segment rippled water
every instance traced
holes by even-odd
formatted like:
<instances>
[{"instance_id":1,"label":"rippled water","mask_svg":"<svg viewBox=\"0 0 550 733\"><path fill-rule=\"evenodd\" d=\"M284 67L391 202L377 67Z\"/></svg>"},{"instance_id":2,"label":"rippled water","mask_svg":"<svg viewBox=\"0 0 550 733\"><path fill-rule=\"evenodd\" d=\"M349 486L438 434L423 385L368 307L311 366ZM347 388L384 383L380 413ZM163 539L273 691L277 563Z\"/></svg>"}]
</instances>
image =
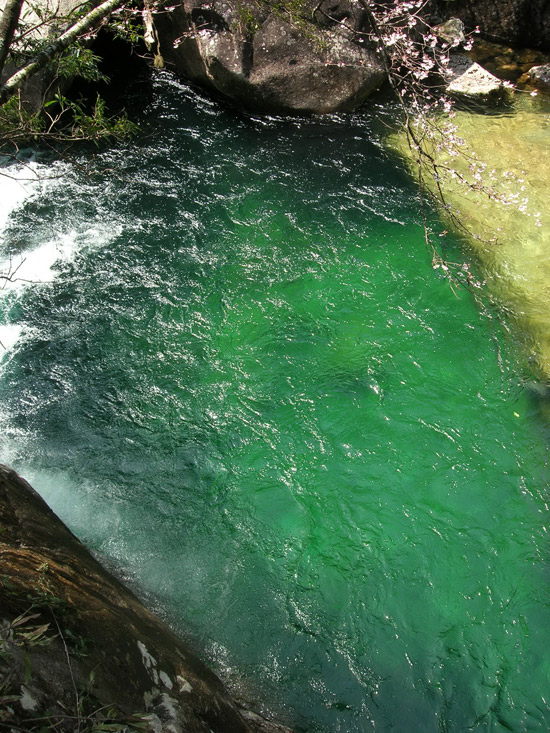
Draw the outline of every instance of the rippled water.
<instances>
[{"instance_id":1,"label":"rippled water","mask_svg":"<svg viewBox=\"0 0 550 733\"><path fill-rule=\"evenodd\" d=\"M424 247L415 192L402 169L376 143L375 123L369 115L318 120L254 119L226 110L161 74L148 116L152 134L135 144L94 156L92 177L73 163L37 161L32 166L54 178L26 184L4 230L3 258L26 258L17 275L46 281L3 288L0 337L5 345L0 377L3 458L25 475L80 537L141 588L224 676L300 731L424 730L547 730L550 724L548 673L549 583L547 437L535 391L527 389L515 363L513 342L492 311L448 287Z\"/></svg>"}]
</instances>

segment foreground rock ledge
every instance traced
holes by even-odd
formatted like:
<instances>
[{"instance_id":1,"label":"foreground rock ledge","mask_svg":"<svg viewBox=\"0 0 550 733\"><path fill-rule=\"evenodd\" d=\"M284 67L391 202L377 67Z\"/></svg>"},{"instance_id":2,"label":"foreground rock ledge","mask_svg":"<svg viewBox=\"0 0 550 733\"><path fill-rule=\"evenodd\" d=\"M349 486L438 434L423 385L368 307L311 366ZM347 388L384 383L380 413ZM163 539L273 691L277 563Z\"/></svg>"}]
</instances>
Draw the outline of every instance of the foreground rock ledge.
<instances>
[{"instance_id":1,"label":"foreground rock ledge","mask_svg":"<svg viewBox=\"0 0 550 733\"><path fill-rule=\"evenodd\" d=\"M7 467L0 465L0 684L3 688L0 703L0 727L27 730L85 731L101 724L104 730L140 730L169 733L283 731L289 730L239 708L226 691L220 681L160 620L148 611L128 589L105 570L56 516L28 483Z\"/></svg>"}]
</instances>

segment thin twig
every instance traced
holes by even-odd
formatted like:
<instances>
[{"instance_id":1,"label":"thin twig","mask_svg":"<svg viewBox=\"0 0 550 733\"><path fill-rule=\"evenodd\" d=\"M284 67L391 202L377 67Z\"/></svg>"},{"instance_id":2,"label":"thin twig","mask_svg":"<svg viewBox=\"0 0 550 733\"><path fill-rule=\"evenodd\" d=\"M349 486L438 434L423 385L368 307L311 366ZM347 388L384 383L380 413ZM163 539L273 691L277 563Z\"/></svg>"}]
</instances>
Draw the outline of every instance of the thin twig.
<instances>
[{"instance_id":1,"label":"thin twig","mask_svg":"<svg viewBox=\"0 0 550 733\"><path fill-rule=\"evenodd\" d=\"M78 715L80 711L80 698L73 672L68 648L57 619L51 608L50 610L51 614L59 633L64 649L70 676L75 696L76 711ZM80 733L80 716L77 719L77 733Z\"/></svg>"}]
</instances>

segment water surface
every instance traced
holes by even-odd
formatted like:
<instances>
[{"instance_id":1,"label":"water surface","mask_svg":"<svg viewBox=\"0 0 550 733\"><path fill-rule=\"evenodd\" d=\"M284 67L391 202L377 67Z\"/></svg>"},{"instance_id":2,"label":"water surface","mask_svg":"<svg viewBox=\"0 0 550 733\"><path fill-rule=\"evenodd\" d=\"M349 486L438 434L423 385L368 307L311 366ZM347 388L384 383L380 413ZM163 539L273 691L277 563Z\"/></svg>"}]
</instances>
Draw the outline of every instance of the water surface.
<instances>
[{"instance_id":1,"label":"water surface","mask_svg":"<svg viewBox=\"0 0 550 733\"><path fill-rule=\"evenodd\" d=\"M511 335L492 310L466 292L454 292L432 265L424 244L415 189L397 163L379 146L373 115L305 120L243 118L160 74L148 117L152 134L131 145L72 162L34 162L40 173L60 176L26 185L4 228L3 259L27 258L17 274L42 283L4 287L1 316L6 343L0 377L3 457L28 478L83 541L130 579L228 680L300 731L382 731L547 730L549 726L547 630L550 626L546 434L535 394L527 389ZM86 176L83 163L103 173Z\"/></svg>"}]
</instances>

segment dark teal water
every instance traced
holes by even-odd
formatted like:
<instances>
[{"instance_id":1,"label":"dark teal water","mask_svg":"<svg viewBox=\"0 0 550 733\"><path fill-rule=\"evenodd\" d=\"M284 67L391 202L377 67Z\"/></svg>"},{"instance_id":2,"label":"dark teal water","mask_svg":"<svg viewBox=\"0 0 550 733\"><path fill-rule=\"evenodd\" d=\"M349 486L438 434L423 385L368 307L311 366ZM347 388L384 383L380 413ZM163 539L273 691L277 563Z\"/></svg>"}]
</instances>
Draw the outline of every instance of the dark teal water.
<instances>
[{"instance_id":1,"label":"dark teal water","mask_svg":"<svg viewBox=\"0 0 550 733\"><path fill-rule=\"evenodd\" d=\"M34 162L33 171L60 176L26 186L5 224L3 253L27 257L18 274L48 281L3 289L0 335L6 346L1 366L2 456L28 478L81 538L136 585L230 682L300 731L385 731L546 730L550 727L548 633L550 625L549 582L547 436L535 397L523 385L509 335L494 313L464 292L455 293L433 268L424 244L414 186L378 143L373 115L307 120L259 119L240 116L160 75L147 119L152 133L136 143L72 163Z\"/></svg>"}]
</instances>

